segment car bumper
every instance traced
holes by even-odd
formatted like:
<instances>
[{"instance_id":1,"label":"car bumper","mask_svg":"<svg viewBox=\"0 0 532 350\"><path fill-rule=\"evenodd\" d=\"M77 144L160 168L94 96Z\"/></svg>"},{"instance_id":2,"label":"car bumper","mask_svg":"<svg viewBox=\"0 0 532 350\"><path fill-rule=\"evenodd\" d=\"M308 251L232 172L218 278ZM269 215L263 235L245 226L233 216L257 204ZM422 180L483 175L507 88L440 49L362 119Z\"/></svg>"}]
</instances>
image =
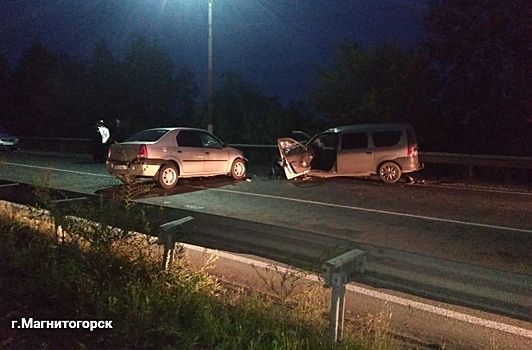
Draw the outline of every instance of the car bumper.
<instances>
[{"instance_id":1,"label":"car bumper","mask_svg":"<svg viewBox=\"0 0 532 350\"><path fill-rule=\"evenodd\" d=\"M14 145L4 144L0 144L0 150L4 150L9 151L17 150L19 149L19 145L18 144Z\"/></svg>"},{"instance_id":2,"label":"car bumper","mask_svg":"<svg viewBox=\"0 0 532 350\"><path fill-rule=\"evenodd\" d=\"M130 162L107 160L106 162L106 166L108 173L114 176L150 177L155 177L161 165L161 161L151 160L146 160Z\"/></svg>"},{"instance_id":3,"label":"car bumper","mask_svg":"<svg viewBox=\"0 0 532 350\"><path fill-rule=\"evenodd\" d=\"M417 171L422 169L423 165L419 162L419 158L416 156L412 157L409 157L399 158L394 161L400 166L403 173L408 173Z\"/></svg>"}]
</instances>

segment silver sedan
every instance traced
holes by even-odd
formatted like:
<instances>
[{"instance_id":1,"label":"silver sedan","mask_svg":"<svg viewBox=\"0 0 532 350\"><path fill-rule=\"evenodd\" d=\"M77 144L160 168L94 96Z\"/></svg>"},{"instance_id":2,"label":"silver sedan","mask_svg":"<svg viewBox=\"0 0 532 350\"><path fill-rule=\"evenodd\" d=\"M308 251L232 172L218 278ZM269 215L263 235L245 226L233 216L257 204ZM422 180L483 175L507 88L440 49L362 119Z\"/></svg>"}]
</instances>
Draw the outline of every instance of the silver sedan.
<instances>
[{"instance_id":1,"label":"silver sedan","mask_svg":"<svg viewBox=\"0 0 532 350\"><path fill-rule=\"evenodd\" d=\"M235 179L243 179L246 175L246 162L242 152L229 146L213 135L204 130L192 128L176 127L168 127L143 130L120 143L112 144L109 149L106 166L108 172L119 179L124 183L129 184L140 178L155 179L162 188L169 189L174 188L180 178L186 178L225 175L231 176Z\"/></svg>"}]
</instances>

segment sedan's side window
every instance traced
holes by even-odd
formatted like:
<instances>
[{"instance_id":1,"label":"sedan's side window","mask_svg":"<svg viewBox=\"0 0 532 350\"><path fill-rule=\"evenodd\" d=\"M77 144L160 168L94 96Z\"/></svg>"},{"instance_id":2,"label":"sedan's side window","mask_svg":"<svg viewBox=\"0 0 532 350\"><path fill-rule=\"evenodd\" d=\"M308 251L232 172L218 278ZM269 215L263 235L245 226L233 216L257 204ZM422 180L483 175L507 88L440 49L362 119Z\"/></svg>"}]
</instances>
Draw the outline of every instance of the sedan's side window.
<instances>
[{"instance_id":1,"label":"sedan's side window","mask_svg":"<svg viewBox=\"0 0 532 350\"><path fill-rule=\"evenodd\" d=\"M192 130L181 130L177 136L176 139L177 143L179 147L196 147L201 148L202 144L199 136L196 131Z\"/></svg>"},{"instance_id":2,"label":"sedan's side window","mask_svg":"<svg viewBox=\"0 0 532 350\"><path fill-rule=\"evenodd\" d=\"M202 147L207 148L216 148L221 149L222 145L218 139L207 133L201 132L199 135L201 141Z\"/></svg>"},{"instance_id":3,"label":"sedan's side window","mask_svg":"<svg viewBox=\"0 0 532 350\"><path fill-rule=\"evenodd\" d=\"M360 149L367 148L368 144L368 139L367 135L364 131L363 133L347 133L342 135L341 146L341 150Z\"/></svg>"}]
</instances>

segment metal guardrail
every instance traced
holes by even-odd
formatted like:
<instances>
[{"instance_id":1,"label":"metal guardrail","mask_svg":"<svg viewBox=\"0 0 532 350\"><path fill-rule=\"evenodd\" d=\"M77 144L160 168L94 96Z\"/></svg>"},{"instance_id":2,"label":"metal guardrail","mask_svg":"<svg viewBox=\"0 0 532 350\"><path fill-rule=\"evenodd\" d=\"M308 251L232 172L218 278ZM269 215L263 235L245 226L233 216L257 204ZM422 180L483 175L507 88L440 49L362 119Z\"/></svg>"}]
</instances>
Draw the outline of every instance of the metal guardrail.
<instances>
[{"instance_id":1,"label":"metal guardrail","mask_svg":"<svg viewBox=\"0 0 532 350\"><path fill-rule=\"evenodd\" d=\"M469 174L472 174L473 167L482 166L523 169L532 169L532 157L501 156L497 155L484 155L431 152L419 152L420 162L427 163L467 166ZM60 151L78 153L90 153L90 139L82 138L57 138L35 137L22 137L22 147L29 150L42 149L46 151ZM273 157L277 155L277 146L264 144L236 144L229 144L233 147L247 150L251 153L255 162L270 162ZM264 165L270 165L269 163Z\"/></svg>"},{"instance_id":2,"label":"metal guardrail","mask_svg":"<svg viewBox=\"0 0 532 350\"><path fill-rule=\"evenodd\" d=\"M178 210L178 216L193 215L194 219L189 228L195 233L186 237L186 242L216 249L254 255L315 271L319 268L317 264L325 258L342 254L353 249L358 249L365 252L367 256L364 273L357 278L358 282L379 288L391 289L431 299L487 311L529 321L531 303L529 295L532 276L431 257L352 241L330 235L267 224L209 214ZM224 239L219 239L222 231Z\"/></svg>"},{"instance_id":3,"label":"metal guardrail","mask_svg":"<svg viewBox=\"0 0 532 350\"><path fill-rule=\"evenodd\" d=\"M532 169L532 157L501 156L489 155L476 155L464 154L446 153L424 152L420 152L420 159L422 162L471 166L486 166L512 168Z\"/></svg>"}]
</instances>

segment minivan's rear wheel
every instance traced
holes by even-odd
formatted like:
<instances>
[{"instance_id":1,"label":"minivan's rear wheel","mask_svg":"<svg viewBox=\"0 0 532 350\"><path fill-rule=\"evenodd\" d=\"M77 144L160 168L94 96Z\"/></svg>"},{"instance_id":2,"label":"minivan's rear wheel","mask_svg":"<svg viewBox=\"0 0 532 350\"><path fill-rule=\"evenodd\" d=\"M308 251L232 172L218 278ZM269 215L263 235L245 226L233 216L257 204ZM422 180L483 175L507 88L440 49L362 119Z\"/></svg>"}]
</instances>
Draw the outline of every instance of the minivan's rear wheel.
<instances>
[{"instance_id":1,"label":"minivan's rear wheel","mask_svg":"<svg viewBox=\"0 0 532 350\"><path fill-rule=\"evenodd\" d=\"M164 164L160 169L158 175L158 182L161 187L165 189L169 189L174 188L178 181L178 171L175 165L171 164Z\"/></svg>"},{"instance_id":2,"label":"minivan's rear wheel","mask_svg":"<svg viewBox=\"0 0 532 350\"><path fill-rule=\"evenodd\" d=\"M382 181L386 183L394 183L398 181L401 177L402 173L401 169L396 163L390 162L385 162L380 166L379 171L379 176Z\"/></svg>"},{"instance_id":3,"label":"minivan's rear wheel","mask_svg":"<svg viewBox=\"0 0 532 350\"><path fill-rule=\"evenodd\" d=\"M238 158L233 161L231 168L231 175L234 179L238 180L243 179L246 175L246 165L243 159Z\"/></svg>"}]
</instances>

